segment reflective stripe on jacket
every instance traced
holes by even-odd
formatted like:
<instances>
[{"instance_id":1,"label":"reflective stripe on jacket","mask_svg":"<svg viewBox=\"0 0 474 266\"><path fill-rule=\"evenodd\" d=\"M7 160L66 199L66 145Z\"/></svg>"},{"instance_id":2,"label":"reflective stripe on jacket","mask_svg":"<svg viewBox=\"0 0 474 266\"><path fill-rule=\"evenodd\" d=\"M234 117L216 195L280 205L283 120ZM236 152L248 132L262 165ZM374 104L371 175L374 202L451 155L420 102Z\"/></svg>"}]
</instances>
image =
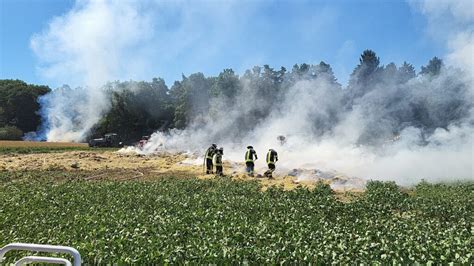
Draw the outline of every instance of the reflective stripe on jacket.
<instances>
[{"instance_id":1,"label":"reflective stripe on jacket","mask_svg":"<svg viewBox=\"0 0 474 266\"><path fill-rule=\"evenodd\" d=\"M214 153L215 153L215 149L211 147L207 149L205 155L206 159L211 159L212 161L213 157Z\"/></svg>"},{"instance_id":2,"label":"reflective stripe on jacket","mask_svg":"<svg viewBox=\"0 0 474 266\"><path fill-rule=\"evenodd\" d=\"M248 149L245 155L245 161L248 162L254 162L254 160L257 159L256 153L255 150L251 149ZM255 159L254 159L254 155L255 155Z\"/></svg>"},{"instance_id":3,"label":"reflective stripe on jacket","mask_svg":"<svg viewBox=\"0 0 474 266\"><path fill-rule=\"evenodd\" d=\"M267 164L275 164L276 161L278 161L278 156L276 151L272 150L271 150L267 152L266 160Z\"/></svg>"},{"instance_id":4,"label":"reflective stripe on jacket","mask_svg":"<svg viewBox=\"0 0 474 266\"><path fill-rule=\"evenodd\" d=\"M213 158L213 164L216 166L222 166L222 155L218 153L214 155Z\"/></svg>"}]
</instances>

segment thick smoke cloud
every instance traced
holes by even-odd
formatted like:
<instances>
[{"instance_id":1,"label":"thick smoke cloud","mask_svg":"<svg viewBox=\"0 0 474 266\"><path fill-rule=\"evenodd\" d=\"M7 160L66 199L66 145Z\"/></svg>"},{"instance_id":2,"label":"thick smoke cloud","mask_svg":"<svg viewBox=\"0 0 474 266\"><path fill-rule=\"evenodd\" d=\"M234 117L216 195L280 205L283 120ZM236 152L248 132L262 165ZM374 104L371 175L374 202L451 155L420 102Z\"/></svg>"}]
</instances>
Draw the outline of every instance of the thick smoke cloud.
<instances>
[{"instance_id":1,"label":"thick smoke cloud","mask_svg":"<svg viewBox=\"0 0 474 266\"><path fill-rule=\"evenodd\" d=\"M50 128L43 128L44 135L39 137L54 141L83 141L91 128L108 109L103 91L99 88L107 82L118 80L149 80L166 69L174 67L182 56L195 58L196 64L187 69L182 68L178 70L184 72L199 71L203 62L214 60L217 55L226 49L226 43L232 42L239 34L243 34L246 18L254 13L259 3L228 1L220 3L213 1L164 1L146 0L142 1L94 0L76 0L72 9L65 14L54 18L44 31L33 36L30 45L40 62L38 72L44 79L54 84L67 84L73 88L81 87L70 97L53 92L44 99L41 113L45 122ZM80 126L71 127L71 121L76 119L67 114L78 114L83 120ZM77 106L76 101L87 106ZM69 112L69 108L80 111ZM64 139L60 136L72 136ZM80 110L96 110L85 112Z\"/></svg>"},{"instance_id":2,"label":"thick smoke cloud","mask_svg":"<svg viewBox=\"0 0 474 266\"><path fill-rule=\"evenodd\" d=\"M40 98L41 110L40 110L43 122L37 136L41 139L45 138L49 141L75 141L83 139L89 134L89 130L93 127L109 107L109 102L106 96L102 90L94 89L85 89L81 88L73 89L67 86L63 86Z\"/></svg>"},{"instance_id":3,"label":"thick smoke cloud","mask_svg":"<svg viewBox=\"0 0 474 266\"><path fill-rule=\"evenodd\" d=\"M444 0L437 0L433 1L427 0L410 0L409 2L414 9L425 15L428 21L428 34L436 40L444 43L448 51L446 57L449 63L458 64L462 65L464 70L468 72L469 78L474 79L474 60L473 56L474 52L474 5L473 1L467 0L458 0L454 1Z\"/></svg>"},{"instance_id":4,"label":"thick smoke cloud","mask_svg":"<svg viewBox=\"0 0 474 266\"><path fill-rule=\"evenodd\" d=\"M255 88L248 89L249 81L242 78L243 91L231 102L219 97L213 107L218 110L205 121L201 117L185 130L168 133L156 133L141 152L146 154L158 151L183 151L200 153L211 143L216 142L225 148L225 158L234 161L242 161L246 145L253 145L262 158L269 148L274 148L281 154L277 173L283 174L294 168L319 169L326 171L334 171L353 176L376 179L397 180L400 184L409 185L424 179L432 181L473 179L473 148L474 122L472 114L472 88L461 80L462 71L446 67L438 76L419 76L401 84L393 81L396 77L386 77L376 86L349 104L345 97L351 93L348 89L344 90L323 76L310 80L297 81L283 96L281 101L273 102L258 94ZM269 104L271 112L260 120L251 115ZM276 138L280 135L287 136L287 142L282 146ZM264 160L259 160L256 167L265 168ZM423 107L422 113L418 107Z\"/></svg>"},{"instance_id":5,"label":"thick smoke cloud","mask_svg":"<svg viewBox=\"0 0 474 266\"><path fill-rule=\"evenodd\" d=\"M78 1L70 12L52 20L45 31L34 36L31 40L31 47L40 60L41 64L39 70L41 75L48 79L60 84L69 84L73 86L85 86L74 90L58 89L47 95L41 100L42 106L41 113L45 122L43 126L44 137L50 141L79 141L84 139L93 125L97 123L108 107L105 95L100 87L110 80L138 77L138 73L146 70L149 66L147 58L147 51L150 41L152 25L149 13L132 1Z\"/></svg>"},{"instance_id":6,"label":"thick smoke cloud","mask_svg":"<svg viewBox=\"0 0 474 266\"><path fill-rule=\"evenodd\" d=\"M68 84L74 87L79 86L91 86L95 89L109 81L126 77L133 78L140 72L149 67L149 62L145 61L146 45L152 36L152 24L151 15L132 1L77 1L74 7L65 15L54 18L42 33L34 35L31 40L31 47L40 60L39 72L46 78L60 84Z\"/></svg>"}]
</instances>

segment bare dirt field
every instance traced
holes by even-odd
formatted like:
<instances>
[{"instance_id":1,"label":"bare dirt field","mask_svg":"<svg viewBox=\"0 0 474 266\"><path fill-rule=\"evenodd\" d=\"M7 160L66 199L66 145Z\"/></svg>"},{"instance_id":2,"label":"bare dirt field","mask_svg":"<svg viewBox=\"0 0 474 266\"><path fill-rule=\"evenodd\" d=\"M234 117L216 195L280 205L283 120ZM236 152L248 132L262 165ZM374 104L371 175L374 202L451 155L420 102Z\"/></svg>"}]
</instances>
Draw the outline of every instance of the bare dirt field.
<instances>
[{"instance_id":1,"label":"bare dirt field","mask_svg":"<svg viewBox=\"0 0 474 266\"><path fill-rule=\"evenodd\" d=\"M188 177L196 177L202 179L217 178L213 175L207 175L203 173L202 159L195 155L183 153L179 154L161 153L145 156L130 152L124 152L113 149L89 149L85 143L32 142L28 141L0 141L0 149L4 151L0 155L0 171L65 171L69 172L76 171L87 172L87 180L128 180L153 179L165 176ZM256 180L261 183L263 191L272 186L282 186L286 191L301 186L312 188L318 182L329 184L337 192L361 192L364 188L365 181L360 179L346 177L342 175L332 175L328 176L324 173L309 169L294 169L290 171L282 171L278 168L272 180L260 177L250 177L245 174L243 162L224 161L224 171L226 175L236 180ZM309 174L311 178L300 178ZM263 173L264 169L255 169Z\"/></svg>"},{"instance_id":2,"label":"bare dirt field","mask_svg":"<svg viewBox=\"0 0 474 266\"><path fill-rule=\"evenodd\" d=\"M80 147L87 148L89 144L85 143L81 143L61 142L48 142L26 141L11 141L1 140L0 143L0 147L9 148L31 148L35 147L48 148L54 148L75 147Z\"/></svg>"},{"instance_id":3,"label":"bare dirt field","mask_svg":"<svg viewBox=\"0 0 474 266\"><path fill-rule=\"evenodd\" d=\"M217 178L213 175L203 175L202 158L189 154L175 154L163 153L146 156L109 150L95 149L93 150L78 150L47 153L28 153L24 154L12 152L0 154L0 171L24 171L35 170L46 171L51 170L88 172L88 180L96 180L109 179L116 180L151 179L167 176L188 177L196 177L202 179ZM295 188L300 185L312 187L319 181L329 184L338 192L362 192L363 181L357 179L356 186L348 186L340 185L352 180L342 176L333 176L329 178L317 178L310 180L299 180L297 176L286 174L276 174L274 179L270 180L266 178L250 177L244 173L244 163L224 161L224 172L233 179L240 180L258 180L264 190L271 186L282 186L286 190ZM28 142L1 142L0 144L6 143L12 147L22 147L30 145L38 145L46 148L51 147L83 147L83 144L66 143Z\"/></svg>"}]
</instances>

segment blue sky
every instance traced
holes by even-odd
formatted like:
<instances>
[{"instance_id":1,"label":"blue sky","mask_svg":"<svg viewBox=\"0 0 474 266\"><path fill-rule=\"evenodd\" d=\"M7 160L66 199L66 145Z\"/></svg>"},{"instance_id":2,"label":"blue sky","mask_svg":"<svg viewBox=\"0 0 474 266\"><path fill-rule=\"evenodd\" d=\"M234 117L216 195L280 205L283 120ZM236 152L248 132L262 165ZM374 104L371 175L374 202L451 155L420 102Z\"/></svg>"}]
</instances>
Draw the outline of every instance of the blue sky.
<instances>
[{"instance_id":1,"label":"blue sky","mask_svg":"<svg viewBox=\"0 0 474 266\"><path fill-rule=\"evenodd\" d=\"M111 34L85 34L89 42L98 43L92 55L77 47L76 43L67 43L70 37L78 38L75 31L84 27L67 21L76 15L88 12L88 1L56 0L1 0L0 49L0 78L22 79L29 83L44 84L54 87L67 83L77 87L90 77L90 65L106 64L103 76L107 79L142 79L149 80L153 77L163 77L169 86L183 74L188 75L195 72L202 72L207 75L217 75L223 68L232 68L240 74L255 65L268 64L276 69L283 65L289 70L294 63L318 63L322 60L331 65L339 81L345 85L362 51L367 48L375 50L383 64L409 62L418 69L434 56L443 56L446 52L441 44L427 35L427 19L404 1L248 1L174 2L150 3L111 8L112 12L125 12L136 7L138 18L132 18L131 28L121 30L107 24L102 28ZM60 42L55 39L63 29L69 36ZM36 50L32 49L31 43L33 36L40 36ZM63 18L53 30L49 25L55 17ZM78 69L70 68L75 64L84 64L88 67ZM122 35L133 34L130 40L122 40ZM97 56L97 51L104 51L108 57ZM83 62L81 58L90 56L94 59ZM138 33L134 30L133 25L141 28ZM95 27L84 25L86 31ZM102 6L92 10L109 8Z\"/></svg>"}]
</instances>

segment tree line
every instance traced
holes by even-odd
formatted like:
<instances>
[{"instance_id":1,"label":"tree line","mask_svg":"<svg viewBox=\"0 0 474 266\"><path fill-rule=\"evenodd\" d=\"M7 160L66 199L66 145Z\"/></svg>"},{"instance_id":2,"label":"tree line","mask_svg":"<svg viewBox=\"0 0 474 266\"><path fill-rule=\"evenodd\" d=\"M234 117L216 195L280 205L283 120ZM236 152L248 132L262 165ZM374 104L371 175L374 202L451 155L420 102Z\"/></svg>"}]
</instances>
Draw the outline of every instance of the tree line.
<instances>
[{"instance_id":1,"label":"tree line","mask_svg":"<svg viewBox=\"0 0 474 266\"><path fill-rule=\"evenodd\" d=\"M104 89L110 103L110 108L90 131L90 137L96 137L111 132L118 133L125 141L134 142L144 135L148 135L158 130L163 131L175 128L180 129L205 123L212 119L221 119L227 107L246 109L233 117L241 132L249 130L265 118L285 100L285 95L299 82L311 81L325 79L325 84L341 102L344 109L350 109L380 87L398 87L402 86L417 76L432 77L439 75L444 66L441 59L434 57L417 73L413 66L405 61L401 66L391 63L385 66L380 64L380 59L373 50L365 50L360 57L359 63L352 72L348 85L345 89L338 82L330 65L324 62L317 64L295 64L290 71L283 67L276 69L266 65L253 67L240 76L231 69L224 69L219 75L207 77L201 73L195 73L188 76L184 75L169 88L162 78L154 78L150 81L139 81L111 82L105 85ZM0 139L21 139L25 133L37 130L41 123L39 98L52 90L46 86L31 85L19 80L0 80ZM447 127L450 122L464 116L466 107L457 101L446 107L461 110L450 110L444 114L449 117L433 117L425 102L411 102L409 115L398 109L395 119L399 119L399 125L408 120L413 125L429 130L438 127ZM329 118L314 118L316 134L322 134L331 128L332 122L338 119L338 110L329 110ZM383 108L390 109L393 103L387 102ZM370 139L374 133L368 130L366 138ZM249 104L249 107L236 105L237 100L241 105ZM233 132L237 137L240 132Z\"/></svg>"},{"instance_id":2,"label":"tree line","mask_svg":"<svg viewBox=\"0 0 474 266\"><path fill-rule=\"evenodd\" d=\"M23 137L24 133L36 131L41 122L41 118L38 112L40 108L38 100L39 97L50 92L52 90L47 86L41 86L28 84L20 80L0 80L0 139L9 140L17 140Z\"/></svg>"}]
</instances>

